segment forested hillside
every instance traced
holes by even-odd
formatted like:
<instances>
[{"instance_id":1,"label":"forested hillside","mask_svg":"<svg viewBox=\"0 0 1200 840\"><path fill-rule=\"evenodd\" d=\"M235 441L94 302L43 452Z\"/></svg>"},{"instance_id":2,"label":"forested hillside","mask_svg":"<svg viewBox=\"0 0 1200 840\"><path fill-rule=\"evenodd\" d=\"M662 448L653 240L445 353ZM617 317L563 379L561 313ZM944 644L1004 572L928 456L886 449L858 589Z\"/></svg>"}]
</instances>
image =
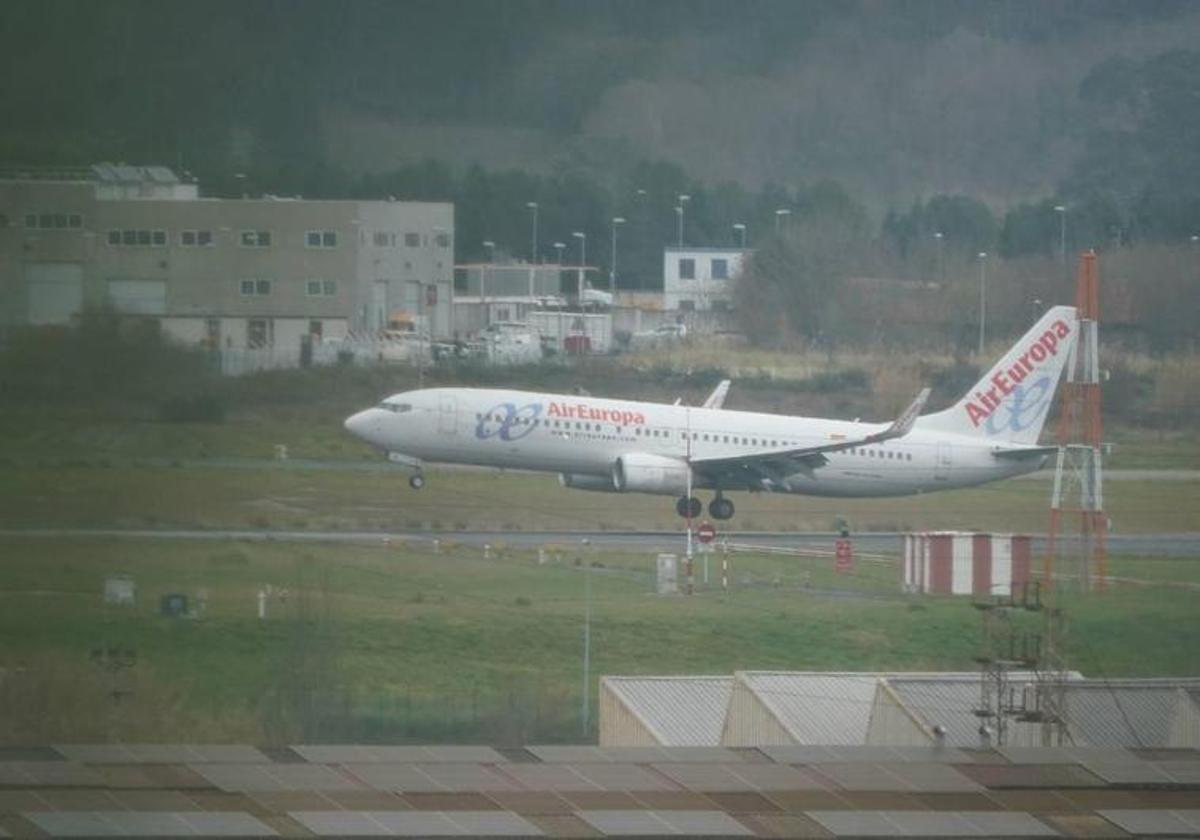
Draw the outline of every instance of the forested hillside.
<instances>
[{"instance_id":1,"label":"forested hillside","mask_svg":"<svg viewBox=\"0 0 1200 840\"><path fill-rule=\"evenodd\" d=\"M1176 248L1167 298L1179 322L1193 321L1196 253L1200 233L1200 5L1185 0L218 0L205 2L14 0L0 5L0 165L80 165L102 160L166 164L199 180L204 193L215 195L301 194L305 196L453 200L459 260L482 258L484 240L496 242L498 258L556 257L555 241L576 261L574 230L587 234L589 260L605 271L611 259L612 217L621 217L619 286L653 288L661 279L662 246L681 236L677 207L687 194L681 237L688 245L724 245L739 242L736 222L754 247L782 234L831 273L822 283L852 274L965 284L981 251L1005 261L1059 258L1059 268L1038 265L1021 276L1026 285L1049 272L1060 277L1068 253L1152 245ZM531 252L529 201L539 203L540 236L537 255Z\"/></svg>"}]
</instances>

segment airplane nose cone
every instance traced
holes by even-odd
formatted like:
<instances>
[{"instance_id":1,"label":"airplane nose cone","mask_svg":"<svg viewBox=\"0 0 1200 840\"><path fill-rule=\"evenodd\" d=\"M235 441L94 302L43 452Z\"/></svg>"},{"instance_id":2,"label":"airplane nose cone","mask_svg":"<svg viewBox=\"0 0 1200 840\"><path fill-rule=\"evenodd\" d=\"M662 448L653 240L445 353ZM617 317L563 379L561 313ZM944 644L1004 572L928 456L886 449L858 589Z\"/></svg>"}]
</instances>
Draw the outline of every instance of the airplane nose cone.
<instances>
[{"instance_id":1,"label":"airplane nose cone","mask_svg":"<svg viewBox=\"0 0 1200 840\"><path fill-rule=\"evenodd\" d=\"M365 440L370 440L369 434L373 426L372 417L374 409L368 409L357 413L347 418L344 422L344 426L347 431L359 438Z\"/></svg>"}]
</instances>

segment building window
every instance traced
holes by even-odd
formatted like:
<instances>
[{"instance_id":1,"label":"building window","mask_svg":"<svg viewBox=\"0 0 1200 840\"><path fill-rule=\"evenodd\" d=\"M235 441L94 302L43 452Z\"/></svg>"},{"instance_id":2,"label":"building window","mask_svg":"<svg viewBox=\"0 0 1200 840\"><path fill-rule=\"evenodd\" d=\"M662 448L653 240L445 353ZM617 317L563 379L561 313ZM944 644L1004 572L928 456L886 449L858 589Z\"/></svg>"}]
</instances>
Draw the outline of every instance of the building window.
<instances>
[{"instance_id":1,"label":"building window","mask_svg":"<svg viewBox=\"0 0 1200 840\"><path fill-rule=\"evenodd\" d=\"M695 301L690 299L680 299L678 306L679 310L684 311L695 311Z\"/></svg>"},{"instance_id":2,"label":"building window","mask_svg":"<svg viewBox=\"0 0 1200 840\"><path fill-rule=\"evenodd\" d=\"M305 244L309 248L335 248L337 245L337 236L336 231L328 230L314 230L306 232Z\"/></svg>"},{"instance_id":3,"label":"building window","mask_svg":"<svg viewBox=\"0 0 1200 840\"><path fill-rule=\"evenodd\" d=\"M450 247L450 237L448 233L444 232L440 232L436 234L436 243L439 247L446 248Z\"/></svg>"},{"instance_id":4,"label":"building window","mask_svg":"<svg viewBox=\"0 0 1200 840\"><path fill-rule=\"evenodd\" d=\"M385 232L375 232L373 236L373 242L376 247L388 247L394 240Z\"/></svg>"},{"instance_id":5,"label":"building window","mask_svg":"<svg viewBox=\"0 0 1200 840\"><path fill-rule=\"evenodd\" d=\"M180 245L187 247L206 247L214 244L212 233L210 230L185 230L180 232Z\"/></svg>"},{"instance_id":6,"label":"building window","mask_svg":"<svg viewBox=\"0 0 1200 840\"><path fill-rule=\"evenodd\" d=\"M320 341L323 336L323 322L319 320L309 320L308 334L313 337L314 340Z\"/></svg>"},{"instance_id":7,"label":"building window","mask_svg":"<svg viewBox=\"0 0 1200 840\"><path fill-rule=\"evenodd\" d=\"M692 258L681 258L679 262L679 275L680 279L695 279L695 260Z\"/></svg>"},{"instance_id":8,"label":"building window","mask_svg":"<svg viewBox=\"0 0 1200 840\"><path fill-rule=\"evenodd\" d=\"M728 260L723 258L713 258L711 266L711 275L713 279L728 279Z\"/></svg>"},{"instance_id":9,"label":"building window","mask_svg":"<svg viewBox=\"0 0 1200 840\"><path fill-rule=\"evenodd\" d=\"M82 228L82 215L78 214L58 213L43 213L39 214L25 214L25 227L29 229L58 230Z\"/></svg>"},{"instance_id":10,"label":"building window","mask_svg":"<svg viewBox=\"0 0 1200 840\"><path fill-rule=\"evenodd\" d=\"M711 309L716 312L726 312L730 311L729 301L723 300L713 300L711 303Z\"/></svg>"},{"instance_id":11,"label":"building window","mask_svg":"<svg viewBox=\"0 0 1200 840\"><path fill-rule=\"evenodd\" d=\"M243 230L241 233L241 245L244 247L259 247L261 248L270 247L271 243L271 232L259 230Z\"/></svg>"},{"instance_id":12,"label":"building window","mask_svg":"<svg viewBox=\"0 0 1200 840\"><path fill-rule=\"evenodd\" d=\"M107 243L114 246L131 247L165 247L167 243L167 231L160 229L127 229L123 230L108 230L107 235Z\"/></svg>"},{"instance_id":13,"label":"building window","mask_svg":"<svg viewBox=\"0 0 1200 840\"><path fill-rule=\"evenodd\" d=\"M265 297L271 294L272 281L268 279L244 279L240 281L240 292L243 297Z\"/></svg>"},{"instance_id":14,"label":"building window","mask_svg":"<svg viewBox=\"0 0 1200 840\"><path fill-rule=\"evenodd\" d=\"M419 247L420 243L420 238L418 233L405 233L404 238L405 247Z\"/></svg>"},{"instance_id":15,"label":"building window","mask_svg":"<svg viewBox=\"0 0 1200 840\"><path fill-rule=\"evenodd\" d=\"M312 297L332 297L336 295L337 287L336 281L332 280L308 280L306 283L306 295Z\"/></svg>"}]
</instances>

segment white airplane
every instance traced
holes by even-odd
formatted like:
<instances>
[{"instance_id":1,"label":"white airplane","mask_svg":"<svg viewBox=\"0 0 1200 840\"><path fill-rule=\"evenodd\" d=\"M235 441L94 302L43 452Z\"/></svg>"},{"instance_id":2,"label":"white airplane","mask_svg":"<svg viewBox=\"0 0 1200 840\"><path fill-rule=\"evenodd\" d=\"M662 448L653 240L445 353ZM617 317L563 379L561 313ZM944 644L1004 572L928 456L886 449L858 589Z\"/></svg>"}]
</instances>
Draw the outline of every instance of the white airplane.
<instances>
[{"instance_id":1,"label":"white airplane","mask_svg":"<svg viewBox=\"0 0 1200 840\"><path fill-rule=\"evenodd\" d=\"M703 505L691 492L698 488L716 491L708 509L713 519L729 519L735 513L728 491L759 491L842 497L883 497L973 486L1037 470L1055 448L1036 445L1068 357L1073 355L1078 328L1074 307L1051 308L965 396L946 410L921 416L928 388L891 424L865 423L710 408L495 389L437 388L399 393L345 420L346 429L413 471L411 486L423 487L422 465L427 461L557 472L564 487L596 491L675 495L680 516L699 516ZM724 393L709 399L719 405Z\"/></svg>"}]
</instances>

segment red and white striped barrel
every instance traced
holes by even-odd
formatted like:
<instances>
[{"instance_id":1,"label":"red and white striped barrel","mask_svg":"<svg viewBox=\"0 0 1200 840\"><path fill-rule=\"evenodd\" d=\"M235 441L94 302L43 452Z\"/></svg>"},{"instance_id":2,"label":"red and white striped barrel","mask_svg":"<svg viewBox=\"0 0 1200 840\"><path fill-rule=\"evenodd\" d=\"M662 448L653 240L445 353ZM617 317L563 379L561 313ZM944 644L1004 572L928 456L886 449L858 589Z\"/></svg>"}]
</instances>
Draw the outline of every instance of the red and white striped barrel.
<instances>
[{"instance_id":1,"label":"red and white striped barrel","mask_svg":"<svg viewBox=\"0 0 1200 840\"><path fill-rule=\"evenodd\" d=\"M931 593L965 595L1010 595L1021 590L1029 580L1031 561L1031 540L1028 535L990 534L967 532L917 532L904 535L903 583L906 590Z\"/></svg>"}]
</instances>

